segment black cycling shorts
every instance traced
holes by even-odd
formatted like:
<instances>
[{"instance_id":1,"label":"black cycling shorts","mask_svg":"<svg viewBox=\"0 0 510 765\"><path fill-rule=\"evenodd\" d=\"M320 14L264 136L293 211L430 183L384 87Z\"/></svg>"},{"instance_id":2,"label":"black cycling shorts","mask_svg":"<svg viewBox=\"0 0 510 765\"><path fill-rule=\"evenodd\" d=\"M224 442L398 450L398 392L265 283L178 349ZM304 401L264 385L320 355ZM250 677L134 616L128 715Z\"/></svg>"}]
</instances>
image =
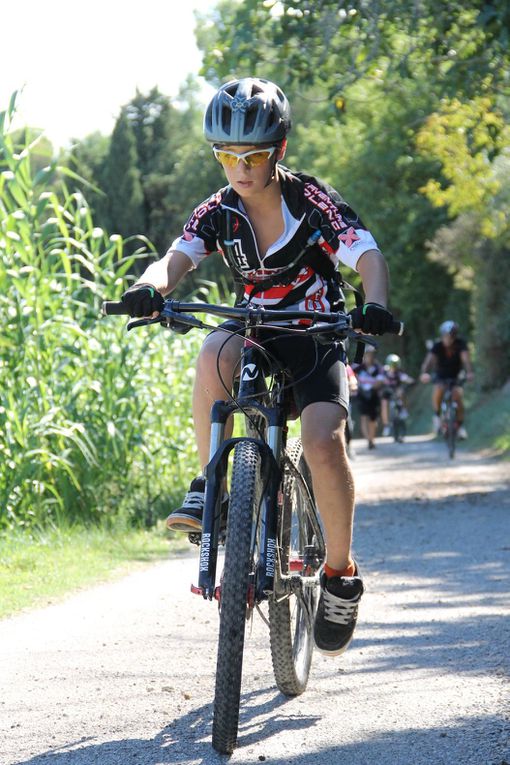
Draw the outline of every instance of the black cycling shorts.
<instances>
[{"instance_id":1,"label":"black cycling shorts","mask_svg":"<svg viewBox=\"0 0 510 765\"><path fill-rule=\"evenodd\" d=\"M292 389L299 416L305 408L312 403L327 402L339 404L348 414L349 400L349 392L347 374L344 361L346 355L340 343L321 343L312 338L268 331L266 339L264 330L261 343L292 379ZM233 330L240 329L241 325L233 320L224 322L221 326Z\"/></svg>"},{"instance_id":2,"label":"black cycling shorts","mask_svg":"<svg viewBox=\"0 0 510 765\"><path fill-rule=\"evenodd\" d=\"M360 414L367 417L372 421L376 421L379 417L381 405L380 404L380 398L378 394L375 390L369 391L371 392L360 391L358 397L358 402Z\"/></svg>"}]
</instances>

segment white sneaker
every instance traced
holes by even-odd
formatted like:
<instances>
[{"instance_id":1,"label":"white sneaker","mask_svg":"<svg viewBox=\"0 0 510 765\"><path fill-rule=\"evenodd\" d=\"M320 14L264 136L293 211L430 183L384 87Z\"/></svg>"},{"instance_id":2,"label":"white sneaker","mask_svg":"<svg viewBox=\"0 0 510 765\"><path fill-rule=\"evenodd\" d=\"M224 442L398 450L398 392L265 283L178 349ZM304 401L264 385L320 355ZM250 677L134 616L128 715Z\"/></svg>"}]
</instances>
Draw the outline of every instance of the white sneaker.
<instances>
[{"instance_id":1,"label":"white sneaker","mask_svg":"<svg viewBox=\"0 0 510 765\"><path fill-rule=\"evenodd\" d=\"M385 425L383 428L382 435L383 437L390 436L391 434L391 429L390 425Z\"/></svg>"},{"instance_id":2,"label":"white sneaker","mask_svg":"<svg viewBox=\"0 0 510 765\"><path fill-rule=\"evenodd\" d=\"M458 429L457 433L457 437L461 440L465 440L469 437L468 436L466 429L461 425Z\"/></svg>"}]
</instances>

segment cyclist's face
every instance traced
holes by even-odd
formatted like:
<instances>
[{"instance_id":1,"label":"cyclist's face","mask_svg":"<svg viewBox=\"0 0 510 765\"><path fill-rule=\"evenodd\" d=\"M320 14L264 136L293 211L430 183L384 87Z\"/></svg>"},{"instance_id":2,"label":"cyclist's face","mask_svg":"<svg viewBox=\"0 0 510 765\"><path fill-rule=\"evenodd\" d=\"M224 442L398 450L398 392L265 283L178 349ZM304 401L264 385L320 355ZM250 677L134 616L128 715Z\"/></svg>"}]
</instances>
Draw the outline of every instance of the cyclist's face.
<instances>
[{"instance_id":1,"label":"cyclist's face","mask_svg":"<svg viewBox=\"0 0 510 765\"><path fill-rule=\"evenodd\" d=\"M259 165L250 167L248 164L241 160L233 167L222 165L224 171L228 181L237 193L242 197L252 197L264 191L275 159L281 160L285 152L283 148L277 148L275 154ZM222 147L226 150L238 154L264 148L256 145L249 146L235 144Z\"/></svg>"},{"instance_id":2,"label":"cyclist's face","mask_svg":"<svg viewBox=\"0 0 510 765\"><path fill-rule=\"evenodd\" d=\"M442 343L446 346L444 347L450 347L453 343L455 338L450 333L446 333L441 336Z\"/></svg>"}]
</instances>

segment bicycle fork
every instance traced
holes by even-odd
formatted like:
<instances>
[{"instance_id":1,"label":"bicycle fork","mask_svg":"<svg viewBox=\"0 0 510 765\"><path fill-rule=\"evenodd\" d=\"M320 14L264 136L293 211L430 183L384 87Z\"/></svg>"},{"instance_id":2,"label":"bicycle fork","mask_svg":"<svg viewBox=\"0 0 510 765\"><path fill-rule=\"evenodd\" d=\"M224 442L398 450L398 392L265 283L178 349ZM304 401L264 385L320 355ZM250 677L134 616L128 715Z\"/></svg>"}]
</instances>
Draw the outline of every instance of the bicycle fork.
<instances>
[{"instance_id":1,"label":"bicycle fork","mask_svg":"<svg viewBox=\"0 0 510 765\"><path fill-rule=\"evenodd\" d=\"M199 564L199 578L198 587L192 586L191 590L209 600L219 599L220 593L216 585L217 560L220 534L223 481L227 471L228 456L237 444L243 441L248 441L257 445L261 459L262 496L260 505L259 538L260 554L255 575L255 586L254 597L256 602L264 599L273 588L276 562L277 530L277 513L278 491L281 479L281 473L276 455L280 456L282 444L282 428L274 415L280 415L276 409L269 408L263 412L268 422L268 443L260 439L243 437L224 440L226 422L231 413L238 408L234 403L217 401L213 406L211 416L210 460L205 469L206 485ZM264 407L256 407L259 412Z\"/></svg>"}]
</instances>

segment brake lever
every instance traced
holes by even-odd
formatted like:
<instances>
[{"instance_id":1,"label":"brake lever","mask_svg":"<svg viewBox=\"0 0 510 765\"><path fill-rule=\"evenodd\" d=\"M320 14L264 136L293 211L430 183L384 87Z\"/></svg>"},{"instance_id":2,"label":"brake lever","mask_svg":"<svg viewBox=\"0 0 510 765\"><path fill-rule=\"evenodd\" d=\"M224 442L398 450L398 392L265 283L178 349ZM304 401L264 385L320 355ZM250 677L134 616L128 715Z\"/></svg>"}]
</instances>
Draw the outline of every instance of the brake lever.
<instances>
[{"instance_id":1,"label":"brake lever","mask_svg":"<svg viewBox=\"0 0 510 765\"><path fill-rule=\"evenodd\" d=\"M373 336L361 333L351 329L347 331L346 336L351 340L362 343L366 345L372 345L376 350L379 346L379 341Z\"/></svg>"},{"instance_id":2,"label":"brake lever","mask_svg":"<svg viewBox=\"0 0 510 765\"><path fill-rule=\"evenodd\" d=\"M127 332L137 327L144 326L161 322L160 316L154 318L147 318L136 320L129 321L127 325Z\"/></svg>"}]
</instances>

